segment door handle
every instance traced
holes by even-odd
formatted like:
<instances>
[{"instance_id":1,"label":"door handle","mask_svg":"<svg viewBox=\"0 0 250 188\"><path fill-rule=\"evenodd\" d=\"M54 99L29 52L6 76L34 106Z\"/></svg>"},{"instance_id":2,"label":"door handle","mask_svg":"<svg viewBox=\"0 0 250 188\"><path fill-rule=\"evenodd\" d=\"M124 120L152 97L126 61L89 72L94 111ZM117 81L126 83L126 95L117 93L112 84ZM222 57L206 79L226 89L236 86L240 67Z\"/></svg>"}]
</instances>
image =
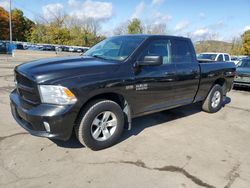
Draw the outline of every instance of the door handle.
<instances>
[{"instance_id":1,"label":"door handle","mask_svg":"<svg viewBox=\"0 0 250 188\"><path fill-rule=\"evenodd\" d=\"M166 78L164 80L168 82L171 82L175 80L174 75L176 75L172 72L165 72L164 75Z\"/></svg>"},{"instance_id":2,"label":"door handle","mask_svg":"<svg viewBox=\"0 0 250 188\"><path fill-rule=\"evenodd\" d=\"M165 79L165 81L170 82L175 81L175 79L171 78L167 79Z\"/></svg>"},{"instance_id":3,"label":"door handle","mask_svg":"<svg viewBox=\"0 0 250 188\"><path fill-rule=\"evenodd\" d=\"M167 76L174 76L175 74L171 72L165 72L164 75Z\"/></svg>"}]
</instances>

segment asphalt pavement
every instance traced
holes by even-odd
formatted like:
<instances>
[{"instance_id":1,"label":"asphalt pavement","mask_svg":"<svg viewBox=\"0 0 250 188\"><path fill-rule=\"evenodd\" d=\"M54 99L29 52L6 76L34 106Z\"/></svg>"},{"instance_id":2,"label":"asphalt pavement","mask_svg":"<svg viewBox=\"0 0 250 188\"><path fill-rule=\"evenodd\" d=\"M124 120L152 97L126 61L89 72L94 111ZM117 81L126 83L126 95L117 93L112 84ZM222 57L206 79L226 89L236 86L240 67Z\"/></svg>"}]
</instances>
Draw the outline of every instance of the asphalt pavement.
<instances>
[{"instance_id":1,"label":"asphalt pavement","mask_svg":"<svg viewBox=\"0 0 250 188\"><path fill-rule=\"evenodd\" d=\"M21 57L14 57L0 55L0 187L106 187L110 188L125 187L168 187L172 188L215 187L250 188L250 90L244 89L232 90L228 95L225 106L217 114L209 114L202 111L199 104L185 106L185 107L166 111L134 119L131 131L124 131L124 135L118 144L110 148L100 151L92 151L81 146L74 136L67 142L57 141L31 136L14 121L11 115L9 104L9 94L14 87L13 76L13 68L21 62L29 60Z\"/></svg>"}]
</instances>

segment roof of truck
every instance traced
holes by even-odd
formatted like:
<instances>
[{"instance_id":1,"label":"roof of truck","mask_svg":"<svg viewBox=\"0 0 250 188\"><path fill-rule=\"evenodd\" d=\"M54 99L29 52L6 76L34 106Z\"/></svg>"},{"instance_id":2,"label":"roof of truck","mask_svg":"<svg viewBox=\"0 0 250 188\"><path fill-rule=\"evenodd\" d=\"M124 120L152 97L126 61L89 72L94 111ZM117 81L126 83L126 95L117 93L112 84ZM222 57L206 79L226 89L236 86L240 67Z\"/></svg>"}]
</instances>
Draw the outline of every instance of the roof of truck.
<instances>
[{"instance_id":1,"label":"roof of truck","mask_svg":"<svg viewBox=\"0 0 250 188\"><path fill-rule=\"evenodd\" d=\"M167 35L162 35L148 34L128 34L124 35L115 35L114 37L124 36L127 37L145 37L149 38L153 37L151 38L156 37L165 37L174 38L178 38L189 39L189 38L181 36L177 36Z\"/></svg>"}]
</instances>

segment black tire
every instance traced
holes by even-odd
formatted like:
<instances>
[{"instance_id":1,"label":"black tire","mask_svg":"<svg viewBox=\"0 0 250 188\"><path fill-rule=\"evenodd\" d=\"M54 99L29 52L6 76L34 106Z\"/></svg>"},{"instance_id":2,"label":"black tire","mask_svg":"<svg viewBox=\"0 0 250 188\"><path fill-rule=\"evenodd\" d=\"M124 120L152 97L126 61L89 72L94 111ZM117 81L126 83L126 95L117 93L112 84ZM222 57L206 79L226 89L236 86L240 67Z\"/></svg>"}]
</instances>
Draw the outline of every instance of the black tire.
<instances>
[{"instance_id":1,"label":"black tire","mask_svg":"<svg viewBox=\"0 0 250 188\"><path fill-rule=\"evenodd\" d=\"M208 95L203 103L202 108L205 111L209 113L213 113L217 112L222 108L223 100L223 91L221 86L217 84L213 86ZM212 103L213 101L212 100L216 92L219 92L220 94L220 99L217 106L213 106Z\"/></svg>"},{"instance_id":2,"label":"black tire","mask_svg":"<svg viewBox=\"0 0 250 188\"><path fill-rule=\"evenodd\" d=\"M121 108L118 104L113 101L109 100L97 100L89 103L80 115L77 121L77 123L75 129L76 135L81 144L93 150L100 150L111 146L117 143L122 134L124 127L124 117L123 112ZM115 131L113 132L111 137L106 140L102 141L96 140L92 135L92 125L95 118L100 114L105 111L109 111L113 113L115 116L117 121L117 125Z\"/></svg>"}]
</instances>

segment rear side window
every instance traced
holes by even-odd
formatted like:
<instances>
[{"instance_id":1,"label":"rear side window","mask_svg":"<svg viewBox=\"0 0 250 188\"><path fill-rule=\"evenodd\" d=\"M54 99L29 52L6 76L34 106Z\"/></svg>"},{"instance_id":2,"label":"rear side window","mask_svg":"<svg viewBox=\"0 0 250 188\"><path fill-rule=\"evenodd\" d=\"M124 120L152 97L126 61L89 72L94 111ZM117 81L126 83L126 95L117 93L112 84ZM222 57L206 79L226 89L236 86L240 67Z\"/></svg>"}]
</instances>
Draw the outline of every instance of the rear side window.
<instances>
[{"instance_id":1,"label":"rear side window","mask_svg":"<svg viewBox=\"0 0 250 188\"><path fill-rule=\"evenodd\" d=\"M228 55L224 55L225 61L229 61L229 56Z\"/></svg>"},{"instance_id":2,"label":"rear side window","mask_svg":"<svg viewBox=\"0 0 250 188\"><path fill-rule=\"evenodd\" d=\"M223 55L221 53L218 57L217 61L223 61Z\"/></svg>"},{"instance_id":3,"label":"rear side window","mask_svg":"<svg viewBox=\"0 0 250 188\"><path fill-rule=\"evenodd\" d=\"M170 51L171 45L170 40L154 40L149 43L149 44L143 51L140 57L140 60L143 60L145 56L162 56L163 58L163 64L171 64L171 55Z\"/></svg>"},{"instance_id":4,"label":"rear side window","mask_svg":"<svg viewBox=\"0 0 250 188\"><path fill-rule=\"evenodd\" d=\"M193 54L194 53L192 48L190 46L189 42L186 40L180 40L177 39L173 40L173 41L171 45L172 47L172 58L175 63L192 63L194 61Z\"/></svg>"}]
</instances>

